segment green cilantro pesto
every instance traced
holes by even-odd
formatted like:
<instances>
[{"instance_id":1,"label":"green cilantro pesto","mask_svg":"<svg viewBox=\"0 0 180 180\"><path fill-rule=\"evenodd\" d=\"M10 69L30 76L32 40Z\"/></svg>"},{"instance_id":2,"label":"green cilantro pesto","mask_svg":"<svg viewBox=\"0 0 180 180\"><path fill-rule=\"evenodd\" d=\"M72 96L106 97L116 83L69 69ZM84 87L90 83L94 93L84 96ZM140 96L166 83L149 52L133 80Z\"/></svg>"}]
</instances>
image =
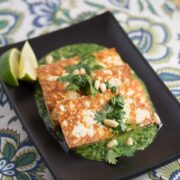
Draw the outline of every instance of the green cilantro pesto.
<instances>
[{"instance_id":1,"label":"green cilantro pesto","mask_svg":"<svg viewBox=\"0 0 180 180\"><path fill-rule=\"evenodd\" d=\"M104 118L114 119L120 123L121 125L113 138L117 140L118 144L117 146L111 148L107 148L106 145L110 140L98 142L93 144L87 145L82 146L72 150L77 154L87 159L99 161L105 161L111 164L117 164L117 157L129 157L133 155L136 151L145 149L148 145L152 143L156 135L158 130L156 125L150 125L146 127L139 127L135 126L129 132L123 133L126 129L126 125L122 121L124 113L123 109L124 103L123 97L120 95L118 95L113 97L109 103L100 111L96 115L96 120L101 124ZM55 61L76 56L80 56L80 62L74 66L68 66L66 70L71 74L71 75L62 77L58 80L65 82L70 82L68 89L71 90L80 89L78 90L84 91L85 86L90 90L85 90L90 94L95 94L91 88L93 83L90 75L92 71L103 67L98 65L97 61L91 53L101 50L106 47L95 44L90 43L88 44L81 44L71 45L65 46L50 53ZM35 89L35 97L39 113L49 130L54 134L61 140L63 136L62 132L60 127L54 128L45 105L41 88L38 84ZM72 75L73 70L81 67L85 68L87 72L87 76L80 76L82 77ZM133 145L127 145L127 141L129 137L133 138ZM41 64L46 64L45 57L38 62ZM115 87L109 87L114 94L116 90ZM132 70L133 74L134 73L133 77L138 78ZM108 88L108 84L106 84L107 89ZM145 91L146 89L144 85Z\"/></svg>"},{"instance_id":2,"label":"green cilantro pesto","mask_svg":"<svg viewBox=\"0 0 180 180\"><path fill-rule=\"evenodd\" d=\"M102 161L106 161L112 164L116 164L118 156L119 157L125 157L123 156L129 157L133 156L134 153L138 150L143 150L150 144L151 144L156 135L157 131L157 127L154 125L149 125L149 126L142 128L138 127L138 128L132 131L117 135L115 138L118 142L118 146L113 147L115 148L107 149L106 144L111 140L99 142L94 144L86 145L82 147L75 149L75 152L85 158L93 160ZM127 138L132 137L134 141L133 145L127 145Z\"/></svg>"},{"instance_id":3,"label":"green cilantro pesto","mask_svg":"<svg viewBox=\"0 0 180 180\"><path fill-rule=\"evenodd\" d=\"M55 50L55 51L50 52L48 55L50 55L54 58L54 62L55 61L66 58L70 58L75 56L79 56L81 57L89 55L89 54L103 49L106 47L92 43L80 43L82 44L69 45L65 46ZM45 58L47 56L43 57L43 58L39 60L39 64L46 64Z\"/></svg>"},{"instance_id":4,"label":"green cilantro pesto","mask_svg":"<svg viewBox=\"0 0 180 180\"><path fill-rule=\"evenodd\" d=\"M35 99L37 106L40 117L41 117L46 125L46 127L47 127L49 131L53 132L54 135L60 140L64 140L64 137L62 132L60 126L59 126L55 128L52 122L48 112L44 101L43 94L41 87L39 83L37 83L35 87Z\"/></svg>"}]
</instances>

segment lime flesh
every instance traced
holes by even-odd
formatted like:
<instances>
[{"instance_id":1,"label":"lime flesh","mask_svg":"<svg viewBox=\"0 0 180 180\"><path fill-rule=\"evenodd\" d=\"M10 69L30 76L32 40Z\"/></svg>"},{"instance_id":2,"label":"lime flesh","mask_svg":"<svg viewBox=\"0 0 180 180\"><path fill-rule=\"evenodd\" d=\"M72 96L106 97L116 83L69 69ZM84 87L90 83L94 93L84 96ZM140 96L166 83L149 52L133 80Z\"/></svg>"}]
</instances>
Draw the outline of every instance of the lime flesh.
<instances>
[{"instance_id":1,"label":"lime flesh","mask_svg":"<svg viewBox=\"0 0 180 180\"><path fill-rule=\"evenodd\" d=\"M37 69L38 65L36 57L29 43L27 42L26 41L22 49L20 58L19 71L19 78L20 80L29 81L35 81L37 78L36 67Z\"/></svg>"}]
</instances>

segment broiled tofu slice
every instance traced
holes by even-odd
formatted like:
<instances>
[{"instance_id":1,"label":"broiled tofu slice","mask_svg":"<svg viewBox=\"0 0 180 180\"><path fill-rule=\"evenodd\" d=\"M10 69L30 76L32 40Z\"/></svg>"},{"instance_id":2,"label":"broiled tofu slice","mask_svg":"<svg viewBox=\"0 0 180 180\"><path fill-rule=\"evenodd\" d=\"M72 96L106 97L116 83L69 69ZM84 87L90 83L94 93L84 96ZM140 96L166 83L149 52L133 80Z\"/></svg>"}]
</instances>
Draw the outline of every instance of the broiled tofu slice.
<instances>
[{"instance_id":1,"label":"broiled tofu slice","mask_svg":"<svg viewBox=\"0 0 180 180\"><path fill-rule=\"evenodd\" d=\"M72 100L65 100L58 102L56 108L58 113L58 117L64 136L69 147L69 148L73 148L85 144L93 143L99 141L112 137L112 135L111 128L109 128L99 123L94 119L95 117L95 113L103 108L103 107L109 100L111 96L112 96L110 91L107 91L106 94L97 94L96 97L88 96L82 96L79 98Z\"/></svg>"},{"instance_id":2,"label":"broiled tofu slice","mask_svg":"<svg viewBox=\"0 0 180 180\"><path fill-rule=\"evenodd\" d=\"M59 100L70 98L74 98L79 97L79 93L75 91L71 92L67 91L64 90L66 85L66 84L57 81L57 78L66 74L67 73L65 69L66 66L70 65L75 64L79 61L79 57L75 57L66 60L58 61L52 64L43 65L38 68L37 71L39 82L42 88L45 103L50 113L52 119L55 125L59 124L56 118L55 119L56 115L55 109L56 101Z\"/></svg>"}]
</instances>

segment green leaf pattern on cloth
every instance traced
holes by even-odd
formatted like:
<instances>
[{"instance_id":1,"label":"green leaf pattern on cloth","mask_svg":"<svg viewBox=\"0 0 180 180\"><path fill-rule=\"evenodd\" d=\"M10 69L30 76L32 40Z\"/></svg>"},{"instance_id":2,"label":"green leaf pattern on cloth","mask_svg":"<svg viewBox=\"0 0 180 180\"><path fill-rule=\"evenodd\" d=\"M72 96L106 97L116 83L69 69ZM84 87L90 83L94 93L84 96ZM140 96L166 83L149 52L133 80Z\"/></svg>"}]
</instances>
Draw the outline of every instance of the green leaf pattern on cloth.
<instances>
[{"instance_id":1,"label":"green leaf pattern on cloth","mask_svg":"<svg viewBox=\"0 0 180 180\"><path fill-rule=\"evenodd\" d=\"M6 45L12 43L12 39L11 37L21 26L23 18L23 13L21 12L11 11L11 9L1 9L0 12L0 46ZM8 36L8 34L11 34L11 36Z\"/></svg>"},{"instance_id":2,"label":"green leaf pattern on cloth","mask_svg":"<svg viewBox=\"0 0 180 180\"><path fill-rule=\"evenodd\" d=\"M90 18L107 10L111 11L122 26L135 45L175 96L180 101L180 20L179 22L180 12L176 5L174 0L159 1L153 0L103 0L99 1L95 0L38 0L34 1L30 0L0 0L0 46L2 46L44 34L79 22ZM9 103L5 94L0 85L0 179L5 180L12 180L16 179L20 180L53 179L43 161L28 137L23 127ZM180 164L178 160L170 164L137 178L138 179L167 179L176 180L180 179Z\"/></svg>"},{"instance_id":3,"label":"green leaf pattern on cloth","mask_svg":"<svg viewBox=\"0 0 180 180\"><path fill-rule=\"evenodd\" d=\"M15 154L16 150L13 144L12 144L8 142L7 142L5 146L3 151L4 157L11 160Z\"/></svg>"},{"instance_id":4,"label":"green leaf pattern on cloth","mask_svg":"<svg viewBox=\"0 0 180 180\"><path fill-rule=\"evenodd\" d=\"M39 173L44 171L45 167L45 165L34 147L27 137L23 140L21 140L20 136L21 135L17 133L17 131L10 129L8 127L5 129L0 129L0 179L15 179L15 176L18 180L21 179L33 179L33 177L38 176L42 179L43 176Z\"/></svg>"}]
</instances>

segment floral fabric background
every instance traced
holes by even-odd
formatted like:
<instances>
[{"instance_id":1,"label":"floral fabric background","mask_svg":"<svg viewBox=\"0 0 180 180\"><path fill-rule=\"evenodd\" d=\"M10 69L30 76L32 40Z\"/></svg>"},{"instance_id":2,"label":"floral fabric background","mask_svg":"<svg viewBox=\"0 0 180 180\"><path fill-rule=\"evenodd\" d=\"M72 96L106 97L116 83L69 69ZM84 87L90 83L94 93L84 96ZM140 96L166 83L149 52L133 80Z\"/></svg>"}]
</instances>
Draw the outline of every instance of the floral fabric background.
<instances>
[{"instance_id":1,"label":"floral fabric background","mask_svg":"<svg viewBox=\"0 0 180 180\"><path fill-rule=\"evenodd\" d=\"M177 99L180 100L180 18L179 1L171 0L103 0L99 1L95 0L0 0L0 46L2 46L34 37L59 29L84 20L108 10L112 12L123 27L133 42L146 59L165 83ZM43 160L37 152L33 144L29 139L27 134L8 101L0 85L0 179L5 180L11 180L15 179L22 180L30 180L53 179ZM167 179L176 180L180 179L180 161L178 160L170 164L141 176L135 179L148 179L165 180Z\"/></svg>"}]
</instances>

